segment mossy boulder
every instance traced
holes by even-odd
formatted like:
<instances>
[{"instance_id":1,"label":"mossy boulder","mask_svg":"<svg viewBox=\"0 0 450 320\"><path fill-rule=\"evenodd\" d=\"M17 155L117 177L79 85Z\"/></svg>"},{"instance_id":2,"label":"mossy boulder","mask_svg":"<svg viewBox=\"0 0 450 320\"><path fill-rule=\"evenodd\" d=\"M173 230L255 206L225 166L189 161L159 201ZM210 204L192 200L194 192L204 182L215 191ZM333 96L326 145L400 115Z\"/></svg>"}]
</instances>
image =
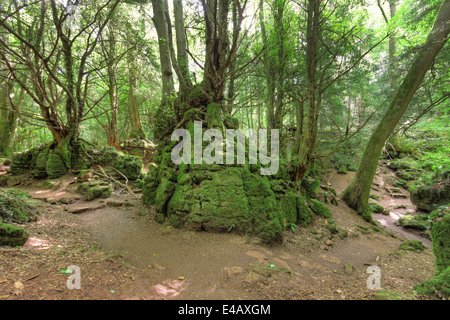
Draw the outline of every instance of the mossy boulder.
<instances>
[{"instance_id":1,"label":"mossy boulder","mask_svg":"<svg viewBox=\"0 0 450 320\"><path fill-rule=\"evenodd\" d=\"M309 206L311 210L319 216L325 218L331 218L332 214L329 208L324 204L318 200L316 199L310 199Z\"/></svg>"},{"instance_id":2,"label":"mossy boulder","mask_svg":"<svg viewBox=\"0 0 450 320\"><path fill-rule=\"evenodd\" d=\"M96 180L98 181L85 182L79 185L78 190L82 195L83 193L85 201L90 201L99 198L105 198L109 197L112 193L112 189L109 183L101 180Z\"/></svg>"},{"instance_id":3,"label":"mossy boulder","mask_svg":"<svg viewBox=\"0 0 450 320\"><path fill-rule=\"evenodd\" d=\"M25 228L15 226L0 222L0 246L8 246L12 247L23 246L27 241L29 237L29 233Z\"/></svg>"},{"instance_id":4,"label":"mossy boulder","mask_svg":"<svg viewBox=\"0 0 450 320\"><path fill-rule=\"evenodd\" d=\"M80 171L77 177L77 181L80 182L87 182L93 178L93 170L89 169Z\"/></svg>"},{"instance_id":5,"label":"mossy boulder","mask_svg":"<svg viewBox=\"0 0 450 320\"><path fill-rule=\"evenodd\" d=\"M8 189L4 190L0 190L0 222L10 222L12 221L25 223L36 220L37 216L40 212L38 206L34 202L30 195L26 192L14 189Z\"/></svg>"},{"instance_id":6,"label":"mossy boulder","mask_svg":"<svg viewBox=\"0 0 450 320\"><path fill-rule=\"evenodd\" d=\"M115 178L120 179L124 179L124 175L128 180L136 180L142 176L143 163L142 159L136 156L126 154L111 147L106 147L100 151L93 163L96 164L108 165L115 169L110 172Z\"/></svg>"},{"instance_id":7,"label":"mossy boulder","mask_svg":"<svg viewBox=\"0 0 450 320\"><path fill-rule=\"evenodd\" d=\"M283 238L283 230L298 222L303 225L307 225L311 220L312 214L303 197L287 185L276 182L272 184L269 178L250 171L248 166L235 166L192 164L182 164L176 167L171 163L170 154L166 151L157 158L160 162L158 167L150 171L144 181L143 199L146 204L155 206L156 216L157 221L161 222L166 221L176 227L183 227L195 230L204 230L216 232L236 232L240 234L249 234L258 235L263 242L281 242Z\"/></svg>"},{"instance_id":8,"label":"mossy boulder","mask_svg":"<svg viewBox=\"0 0 450 320\"><path fill-rule=\"evenodd\" d=\"M47 161L46 166L46 171L49 178L58 178L64 175L68 172L68 169L64 163L60 155L54 150L50 150Z\"/></svg>"},{"instance_id":9,"label":"mossy boulder","mask_svg":"<svg viewBox=\"0 0 450 320\"><path fill-rule=\"evenodd\" d=\"M385 210L385 208L375 201L373 200L369 200L369 202L368 207L371 212L376 213L383 213Z\"/></svg>"},{"instance_id":10,"label":"mossy boulder","mask_svg":"<svg viewBox=\"0 0 450 320\"><path fill-rule=\"evenodd\" d=\"M435 183L430 185L424 185L420 186L415 190L410 193L410 198L412 203L418 208L422 210L428 211L432 211L436 209L440 206L450 203L450 176L447 179L439 183Z\"/></svg>"},{"instance_id":11,"label":"mossy boulder","mask_svg":"<svg viewBox=\"0 0 450 320\"><path fill-rule=\"evenodd\" d=\"M10 168L10 172L14 175L20 175L35 169L37 159L39 155L47 146L39 146L22 152L14 153L12 157L12 162Z\"/></svg>"},{"instance_id":12,"label":"mossy boulder","mask_svg":"<svg viewBox=\"0 0 450 320\"><path fill-rule=\"evenodd\" d=\"M38 156L37 156L35 169L33 173L33 176L38 179L43 179L47 177L48 176L46 168L47 168L48 154L47 150L44 150L40 152Z\"/></svg>"},{"instance_id":13,"label":"mossy boulder","mask_svg":"<svg viewBox=\"0 0 450 320\"><path fill-rule=\"evenodd\" d=\"M423 230L427 230L429 227L429 223L426 221L418 219L413 218L415 217L408 216L404 216L397 220L396 224L408 229Z\"/></svg>"}]
</instances>

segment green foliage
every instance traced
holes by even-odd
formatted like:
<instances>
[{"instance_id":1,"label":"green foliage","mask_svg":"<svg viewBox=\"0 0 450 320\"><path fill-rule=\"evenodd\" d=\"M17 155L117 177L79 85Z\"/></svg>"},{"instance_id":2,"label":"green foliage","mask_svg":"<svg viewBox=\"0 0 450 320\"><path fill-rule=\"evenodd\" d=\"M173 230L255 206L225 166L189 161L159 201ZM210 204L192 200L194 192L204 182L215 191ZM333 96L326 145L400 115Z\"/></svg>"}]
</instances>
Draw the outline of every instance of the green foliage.
<instances>
[{"instance_id":1,"label":"green foliage","mask_svg":"<svg viewBox=\"0 0 450 320\"><path fill-rule=\"evenodd\" d=\"M450 267L448 267L445 269L435 277L419 284L414 287L417 293L422 294L434 295L436 294L446 299L450 299Z\"/></svg>"}]
</instances>

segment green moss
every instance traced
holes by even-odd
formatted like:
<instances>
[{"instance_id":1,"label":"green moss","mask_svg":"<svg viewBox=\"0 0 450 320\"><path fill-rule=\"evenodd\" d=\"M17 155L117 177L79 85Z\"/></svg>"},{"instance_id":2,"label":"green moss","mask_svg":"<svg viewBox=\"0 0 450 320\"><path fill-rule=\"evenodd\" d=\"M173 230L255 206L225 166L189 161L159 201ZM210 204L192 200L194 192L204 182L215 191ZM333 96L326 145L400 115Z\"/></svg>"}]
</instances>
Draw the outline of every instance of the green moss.
<instances>
[{"instance_id":1,"label":"green moss","mask_svg":"<svg viewBox=\"0 0 450 320\"><path fill-rule=\"evenodd\" d=\"M407 251L417 251L415 252L423 251L425 248L421 241L415 240L407 240L400 245L400 249Z\"/></svg>"},{"instance_id":2,"label":"green moss","mask_svg":"<svg viewBox=\"0 0 450 320\"><path fill-rule=\"evenodd\" d=\"M347 166L343 165L344 166L339 167L338 172L337 170L338 174L347 174L348 171Z\"/></svg>"},{"instance_id":3,"label":"green moss","mask_svg":"<svg viewBox=\"0 0 450 320\"><path fill-rule=\"evenodd\" d=\"M40 179L46 178L48 175L46 170L48 158L48 152L49 151L45 150L41 152L40 152L36 160L36 165L34 173L34 177Z\"/></svg>"},{"instance_id":4,"label":"green moss","mask_svg":"<svg viewBox=\"0 0 450 320\"><path fill-rule=\"evenodd\" d=\"M414 289L417 293L422 294L434 295L434 294L438 293L446 299L450 299L450 267L448 267L443 270L435 277L429 280L423 282L415 286Z\"/></svg>"},{"instance_id":5,"label":"green moss","mask_svg":"<svg viewBox=\"0 0 450 320\"><path fill-rule=\"evenodd\" d=\"M327 222L326 226L325 226L330 233L333 234L338 234L339 232L339 231L336 224L332 219L328 219Z\"/></svg>"},{"instance_id":6,"label":"green moss","mask_svg":"<svg viewBox=\"0 0 450 320\"><path fill-rule=\"evenodd\" d=\"M436 222L433 224L431 233L432 235L432 244L433 252L436 258L435 262L435 266L436 274L439 274L450 266L450 214L444 214L443 218L438 218Z\"/></svg>"},{"instance_id":7,"label":"green moss","mask_svg":"<svg viewBox=\"0 0 450 320\"><path fill-rule=\"evenodd\" d=\"M397 220L396 224L403 226L405 228L420 230L426 230L429 228L430 224L426 221L420 220L413 217L408 216L404 216Z\"/></svg>"},{"instance_id":8,"label":"green moss","mask_svg":"<svg viewBox=\"0 0 450 320\"><path fill-rule=\"evenodd\" d=\"M313 194L313 195L317 194L318 190L320 186L320 180L317 180L309 178L305 178L302 182L302 185L309 194Z\"/></svg>"},{"instance_id":9,"label":"green moss","mask_svg":"<svg viewBox=\"0 0 450 320\"><path fill-rule=\"evenodd\" d=\"M0 246L8 246L12 247L21 246L25 244L29 237L29 233L26 229L19 227L14 226L3 223L0 222Z\"/></svg>"},{"instance_id":10,"label":"green moss","mask_svg":"<svg viewBox=\"0 0 450 320\"><path fill-rule=\"evenodd\" d=\"M0 192L0 222L9 222L13 221L26 222L34 221L39 213L39 209L29 194L25 192L14 189L7 189Z\"/></svg>"},{"instance_id":11,"label":"green moss","mask_svg":"<svg viewBox=\"0 0 450 320\"><path fill-rule=\"evenodd\" d=\"M78 182L85 181L89 180L93 175L93 170L87 169L89 170L82 170L77 176L77 180Z\"/></svg>"},{"instance_id":12,"label":"green moss","mask_svg":"<svg viewBox=\"0 0 450 320\"><path fill-rule=\"evenodd\" d=\"M371 212L376 213L381 213L385 211L384 207L379 204L375 201L369 201L368 208Z\"/></svg>"},{"instance_id":13,"label":"green moss","mask_svg":"<svg viewBox=\"0 0 450 320\"><path fill-rule=\"evenodd\" d=\"M135 156L122 154L120 154L113 163L113 167L125 176L130 180L135 180L141 177L143 167L143 163L141 159ZM123 179L123 176L119 174L117 177L120 179Z\"/></svg>"},{"instance_id":14,"label":"green moss","mask_svg":"<svg viewBox=\"0 0 450 320\"><path fill-rule=\"evenodd\" d=\"M313 214L311 210L308 206L306 201L303 196L298 196L297 199L297 203L298 215L297 222L304 227L305 227L309 224L310 224L313 218Z\"/></svg>"},{"instance_id":15,"label":"green moss","mask_svg":"<svg viewBox=\"0 0 450 320\"><path fill-rule=\"evenodd\" d=\"M82 183L78 188L78 191L83 194L86 201L90 201L99 198L105 198L109 197L112 193L112 191L111 187L109 183L104 181L98 180L99 181L86 182Z\"/></svg>"},{"instance_id":16,"label":"green moss","mask_svg":"<svg viewBox=\"0 0 450 320\"><path fill-rule=\"evenodd\" d=\"M326 218L331 218L332 214L329 208L324 204L318 200L316 199L311 199L309 205L312 211L321 217Z\"/></svg>"},{"instance_id":17,"label":"green moss","mask_svg":"<svg viewBox=\"0 0 450 320\"><path fill-rule=\"evenodd\" d=\"M66 166L58 153L57 153L53 150L51 150L48 156L48 158L46 168L47 175L51 178L58 178L64 175L68 172L68 170Z\"/></svg>"}]
</instances>

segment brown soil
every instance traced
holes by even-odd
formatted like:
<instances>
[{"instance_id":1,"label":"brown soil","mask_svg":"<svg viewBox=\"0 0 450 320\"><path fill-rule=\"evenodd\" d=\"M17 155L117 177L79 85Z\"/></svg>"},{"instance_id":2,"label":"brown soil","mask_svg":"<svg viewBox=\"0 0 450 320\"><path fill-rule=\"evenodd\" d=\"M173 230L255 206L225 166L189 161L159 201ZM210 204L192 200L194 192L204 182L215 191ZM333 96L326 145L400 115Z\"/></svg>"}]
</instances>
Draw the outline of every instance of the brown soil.
<instances>
[{"instance_id":1,"label":"brown soil","mask_svg":"<svg viewBox=\"0 0 450 320\"><path fill-rule=\"evenodd\" d=\"M133 197L116 191L111 198L85 202L75 193L76 185L71 178L64 178L58 190L46 190L35 181L24 189L37 198L41 198L44 212L37 221L26 226L32 236L22 248L0 248L0 300L31 299L248 299L315 299L373 299L382 297L367 287L368 266L375 265L381 268L381 289L395 294L402 299L429 299L434 297L419 296L412 291L414 285L433 277L434 257L430 248L420 252L397 250L406 237L403 233L397 233L389 222L378 232L340 201L338 206L328 205L333 213L333 219L339 227L348 230L347 238L331 237L323 219L316 218L310 226L287 231L282 245L268 247L259 243L258 239L231 233L217 234L176 229L154 222L152 210L144 207ZM81 289L68 289L66 283L70 275L61 272L71 265L79 266L81 271ZM325 178L339 193L350 183L352 173L341 175L334 172ZM384 193L382 204L394 207L408 199L391 199ZM78 214L73 214L77 208L85 208ZM380 221L387 216L373 217Z\"/></svg>"}]
</instances>

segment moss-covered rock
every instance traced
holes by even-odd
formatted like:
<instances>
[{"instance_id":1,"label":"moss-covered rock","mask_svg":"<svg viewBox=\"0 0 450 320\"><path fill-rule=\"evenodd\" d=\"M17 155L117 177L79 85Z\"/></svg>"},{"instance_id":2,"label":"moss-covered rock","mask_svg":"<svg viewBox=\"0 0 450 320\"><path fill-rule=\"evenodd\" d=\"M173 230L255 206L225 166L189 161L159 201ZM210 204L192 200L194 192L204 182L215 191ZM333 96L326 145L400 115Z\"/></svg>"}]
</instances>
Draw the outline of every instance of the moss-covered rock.
<instances>
[{"instance_id":1,"label":"moss-covered rock","mask_svg":"<svg viewBox=\"0 0 450 320\"><path fill-rule=\"evenodd\" d=\"M421 241L416 240L412 239L414 240L407 240L400 244L399 248L406 251L414 251L419 252L424 250L425 248L425 247Z\"/></svg>"},{"instance_id":2,"label":"moss-covered rock","mask_svg":"<svg viewBox=\"0 0 450 320\"><path fill-rule=\"evenodd\" d=\"M94 164L108 165L115 169L110 172L115 178L120 179L124 179L123 175L130 180L135 180L142 177L142 173L143 165L142 159L136 156L124 154L123 152L119 151L112 147L105 147L96 155L93 161L93 165Z\"/></svg>"},{"instance_id":3,"label":"moss-covered rock","mask_svg":"<svg viewBox=\"0 0 450 320\"><path fill-rule=\"evenodd\" d=\"M382 213L384 211L384 207L379 204L375 201L371 200L369 200L368 208L374 213Z\"/></svg>"},{"instance_id":4,"label":"moss-covered rock","mask_svg":"<svg viewBox=\"0 0 450 320\"><path fill-rule=\"evenodd\" d=\"M29 237L29 232L24 228L11 225L0 222L0 246L11 246L9 247L23 246L27 241Z\"/></svg>"},{"instance_id":5,"label":"moss-covered rock","mask_svg":"<svg viewBox=\"0 0 450 320\"><path fill-rule=\"evenodd\" d=\"M9 222L13 221L18 222L24 222L24 223L36 220L39 213L39 209L29 194L25 192L13 189L0 190L0 222Z\"/></svg>"},{"instance_id":6,"label":"moss-covered rock","mask_svg":"<svg viewBox=\"0 0 450 320\"><path fill-rule=\"evenodd\" d=\"M316 199L311 199L309 203L309 206L311 210L319 216L325 218L331 218L332 214L329 208L324 204L318 200Z\"/></svg>"},{"instance_id":7,"label":"moss-covered rock","mask_svg":"<svg viewBox=\"0 0 450 320\"><path fill-rule=\"evenodd\" d=\"M408 216L404 216L397 220L396 224L404 227L405 228L420 230L426 230L429 228L430 224L426 221L418 219L413 218L415 217Z\"/></svg>"},{"instance_id":8,"label":"moss-covered rock","mask_svg":"<svg viewBox=\"0 0 450 320\"><path fill-rule=\"evenodd\" d=\"M298 217L297 222L304 227L311 223L313 218L313 214L306 201L304 197L302 196L298 196L297 199L297 203Z\"/></svg>"},{"instance_id":9,"label":"moss-covered rock","mask_svg":"<svg viewBox=\"0 0 450 320\"><path fill-rule=\"evenodd\" d=\"M77 176L77 181L80 182L88 182L91 178L92 180L93 174L93 170L89 169L85 170L82 170Z\"/></svg>"},{"instance_id":10,"label":"moss-covered rock","mask_svg":"<svg viewBox=\"0 0 450 320\"><path fill-rule=\"evenodd\" d=\"M109 197L112 193L112 189L109 183L104 181L98 180L97 181L85 182L79 185L78 190L82 195L83 193L85 201L90 201L99 198L105 198Z\"/></svg>"},{"instance_id":11,"label":"moss-covered rock","mask_svg":"<svg viewBox=\"0 0 450 320\"><path fill-rule=\"evenodd\" d=\"M68 169L62 159L60 155L54 150L50 150L47 161L46 166L46 171L49 178L58 178L64 175L68 172Z\"/></svg>"},{"instance_id":12,"label":"moss-covered rock","mask_svg":"<svg viewBox=\"0 0 450 320\"><path fill-rule=\"evenodd\" d=\"M47 147L43 145L43 146L36 147L19 153L14 153L12 159L12 163L10 167L10 172L14 175L19 175L23 174L32 170L36 167L36 162L37 158L41 152Z\"/></svg>"},{"instance_id":13,"label":"moss-covered rock","mask_svg":"<svg viewBox=\"0 0 450 320\"><path fill-rule=\"evenodd\" d=\"M135 180L141 177L142 174L143 164L142 160L136 156L121 154L113 163L113 167L125 176L130 180ZM118 176L118 178L122 178L122 176Z\"/></svg>"},{"instance_id":14,"label":"moss-covered rock","mask_svg":"<svg viewBox=\"0 0 450 320\"><path fill-rule=\"evenodd\" d=\"M48 176L46 168L47 167L48 155L48 151L46 150L42 150L37 157L36 162L35 171L34 169L33 175L35 178L42 179L46 178Z\"/></svg>"},{"instance_id":15,"label":"moss-covered rock","mask_svg":"<svg viewBox=\"0 0 450 320\"><path fill-rule=\"evenodd\" d=\"M411 202L420 209L427 211L432 211L436 209L440 206L450 203L450 176L447 179L441 182L428 185L423 185L412 191L410 195Z\"/></svg>"}]
</instances>

